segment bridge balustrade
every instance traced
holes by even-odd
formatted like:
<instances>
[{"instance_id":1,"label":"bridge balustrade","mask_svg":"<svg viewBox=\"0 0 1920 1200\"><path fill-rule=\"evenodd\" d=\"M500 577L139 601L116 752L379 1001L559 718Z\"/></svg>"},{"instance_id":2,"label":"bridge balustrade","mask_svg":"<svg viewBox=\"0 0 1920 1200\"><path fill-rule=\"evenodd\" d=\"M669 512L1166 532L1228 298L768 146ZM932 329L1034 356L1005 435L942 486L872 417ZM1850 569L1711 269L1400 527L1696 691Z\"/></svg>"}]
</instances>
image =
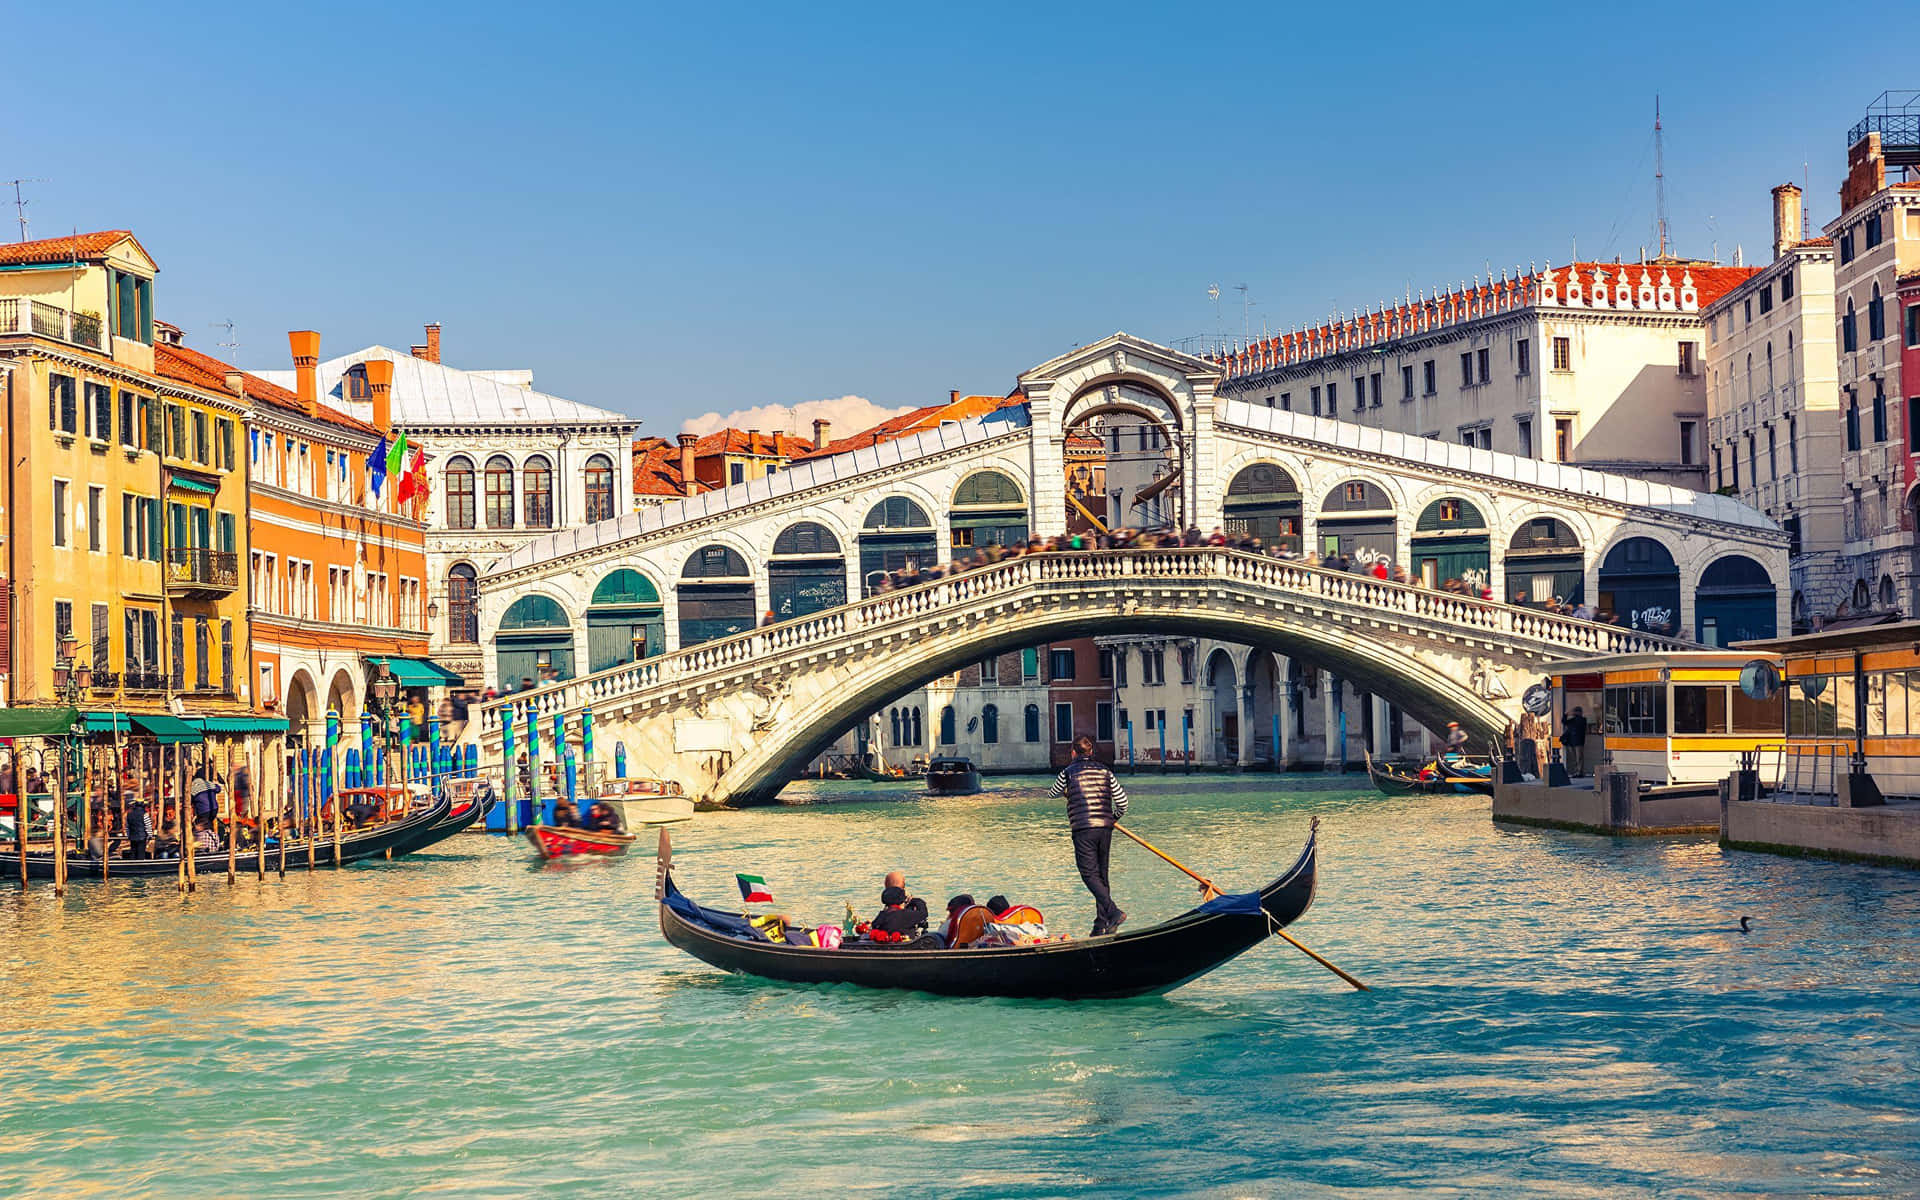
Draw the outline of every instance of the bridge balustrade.
<instances>
[{"instance_id":1,"label":"bridge balustrade","mask_svg":"<svg viewBox=\"0 0 1920 1200\"><path fill-rule=\"evenodd\" d=\"M829 650L851 636L921 627L931 618L959 619L976 603L1042 586L1052 590L1129 580L1200 585L1230 583L1276 592L1315 597L1344 609L1399 613L1487 635L1511 637L1554 646L1574 657L1691 648L1690 642L1544 611L1222 548L1174 548L1170 549L1066 551L1023 555L986 567L884 593L837 608L503 698L481 707L480 732L497 735L503 712L531 704L541 717L611 703L666 685L681 685L751 663L771 664L797 652Z\"/></svg>"}]
</instances>

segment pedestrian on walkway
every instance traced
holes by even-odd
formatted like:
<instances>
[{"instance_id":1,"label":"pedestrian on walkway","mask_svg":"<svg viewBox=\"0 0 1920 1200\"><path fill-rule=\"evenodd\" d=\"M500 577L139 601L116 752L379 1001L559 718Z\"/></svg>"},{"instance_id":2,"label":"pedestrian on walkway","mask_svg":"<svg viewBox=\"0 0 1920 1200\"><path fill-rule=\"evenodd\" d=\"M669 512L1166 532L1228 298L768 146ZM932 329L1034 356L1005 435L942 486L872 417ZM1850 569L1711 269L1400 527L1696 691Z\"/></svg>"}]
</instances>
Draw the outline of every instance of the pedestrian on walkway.
<instances>
[{"instance_id":1,"label":"pedestrian on walkway","mask_svg":"<svg viewBox=\"0 0 1920 1200\"><path fill-rule=\"evenodd\" d=\"M1096 918L1090 936L1100 936L1115 932L1128 916L1112 899L1109 881L1109 862L1113 828L1127 810L1127 795L1109 768L1094 758L1094 739L1084 734L1074 740L1072 761L1059 775L1049 793L1053 797L1065 797L1077 868L1096 905Z\"/></svg>"},{"instance_id":2,"label":"pedestrian on walkway","mask_svg":"<svg viewBox=\"0 0 1920 1200\"><path fill-rule=\"evenodd\" d=\"M1588 721L1581 706L1575 706L1570 714L1564 718L1560 741L1563 748L1567 771L1570 777L1580 777L1585 775L1584 748L1588 730Z\"/></svg>"}]
</instances>

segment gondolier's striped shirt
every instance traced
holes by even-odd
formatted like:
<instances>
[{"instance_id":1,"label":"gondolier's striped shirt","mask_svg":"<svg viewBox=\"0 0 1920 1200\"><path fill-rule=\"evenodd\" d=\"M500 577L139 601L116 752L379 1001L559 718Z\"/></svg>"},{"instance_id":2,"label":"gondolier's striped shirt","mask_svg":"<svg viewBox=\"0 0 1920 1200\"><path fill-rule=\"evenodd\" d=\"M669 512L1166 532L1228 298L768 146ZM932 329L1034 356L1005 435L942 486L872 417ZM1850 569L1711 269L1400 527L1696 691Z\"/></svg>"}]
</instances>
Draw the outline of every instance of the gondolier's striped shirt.
<instances>
[{"instance_id":1,"label":"gondolier's striped shirt","mask_svg":"<svg viewBox=\"0 0 1920 1200\"><path fill-rule=\"evenodd\" d=\"M1049 792L1051 797L1067 797L1070 826L1075 829L1110 827L1126 814L1128 799L1125 791L1110 769L1092 757L1072 761L1060 774Z\"/></svg>"}]
</instances>

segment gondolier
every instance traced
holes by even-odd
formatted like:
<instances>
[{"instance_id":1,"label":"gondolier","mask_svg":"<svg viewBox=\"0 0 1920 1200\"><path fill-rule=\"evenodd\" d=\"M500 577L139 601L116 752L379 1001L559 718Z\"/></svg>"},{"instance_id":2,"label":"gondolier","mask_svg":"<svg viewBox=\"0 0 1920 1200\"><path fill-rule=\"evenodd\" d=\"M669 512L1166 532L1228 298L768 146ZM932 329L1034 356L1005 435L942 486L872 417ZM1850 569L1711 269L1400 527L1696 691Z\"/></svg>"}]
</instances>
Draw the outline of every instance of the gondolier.
<instances>
[{"instance_id":1,"label":"gondolier","mask_svg":"<svg viewBox=\"0 0 1920 1200\"><path fill-rule=\"evenodd\" d=\"M1112 899L1108 875L1113 827L1126 812L1127 795L1112 771L1093 757L1094 739L1083 734L1073 742L1073 760L1059 775L1049 793L1053 797L1066 797L1076 863L1081 877L1096 902L1096 918L1090 936L1110 935L1126 920L1127 914Z\"/></svg>"}]
</instances>

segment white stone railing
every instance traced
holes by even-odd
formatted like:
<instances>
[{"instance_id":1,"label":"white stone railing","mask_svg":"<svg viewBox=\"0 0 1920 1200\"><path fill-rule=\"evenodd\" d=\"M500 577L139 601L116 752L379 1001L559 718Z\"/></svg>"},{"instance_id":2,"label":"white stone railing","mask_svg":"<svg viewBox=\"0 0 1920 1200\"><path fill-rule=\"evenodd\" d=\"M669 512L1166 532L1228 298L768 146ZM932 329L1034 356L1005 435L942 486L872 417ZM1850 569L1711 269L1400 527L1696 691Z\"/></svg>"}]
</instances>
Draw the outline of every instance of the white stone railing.
<instances>
[{"instance_id":1,"label":"white stone railing","mask_svg":"<svg viewBox=\"0 0 1920 1200\"><path fill-rule=\"evenodd\" d=\"M531 705L541 717L624 701L662 687L682 688L706 678L735 673L744 666L770 670L790 658L831 650L855 637L911 630L969 615L984 602L1002 602L1026 593L1073 592L1089 585L1137 582L1143 585L1238 586L1256 591L1317 598L1329 608L1360 614L1391 613L1492 638L1525 641L1563 651L1574 657L1692 648L1692 643L1592 621L1225 549L1187 549L1059 552L1016 557L988 567L878 595L831 610L498 699L480 707L481 735L497 735L502 713Z\"/></svg>"}]
</instances>

